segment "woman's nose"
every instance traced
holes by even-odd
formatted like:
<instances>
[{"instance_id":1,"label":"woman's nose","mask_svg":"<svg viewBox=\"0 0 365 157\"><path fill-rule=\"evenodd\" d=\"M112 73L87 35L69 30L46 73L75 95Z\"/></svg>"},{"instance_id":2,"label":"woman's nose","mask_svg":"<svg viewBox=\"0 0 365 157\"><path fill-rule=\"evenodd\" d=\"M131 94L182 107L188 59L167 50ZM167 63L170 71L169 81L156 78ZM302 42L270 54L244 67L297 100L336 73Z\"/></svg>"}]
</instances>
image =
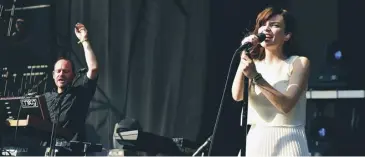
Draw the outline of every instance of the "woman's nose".
<instances>
[{"instance_id":1,"label":"woman's nose","mask_svg":"<svg viewBox=\"0 0 365 157\"><path fill-rule=\"evenodd\" d=\"M270 26L269 25L265 25L264 28L264 32L269 32L270 30Z\"/></svg>"}]
</instances>

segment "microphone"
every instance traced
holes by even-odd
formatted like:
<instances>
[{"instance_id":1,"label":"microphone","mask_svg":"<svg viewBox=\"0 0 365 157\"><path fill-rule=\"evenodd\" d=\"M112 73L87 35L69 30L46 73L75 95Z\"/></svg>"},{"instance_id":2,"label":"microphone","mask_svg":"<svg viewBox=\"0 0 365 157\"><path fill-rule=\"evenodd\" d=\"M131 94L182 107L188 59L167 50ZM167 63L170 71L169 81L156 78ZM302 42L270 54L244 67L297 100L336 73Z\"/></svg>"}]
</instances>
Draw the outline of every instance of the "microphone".
<instances>
[{"instance_id":1,"label":"microphone","mask_svg":"<svg viewBox=\"0 0 365 157\"><path fill-rule=\"evenodd\" d=\"M239 47L236 51L237 52L244 51L242 50L247 50L251 48L252 48L253 44L250 42L248 42L244 44ZM261 34L255 35L258 37L259 43L260 43L266 39L266 35L263 33L259 33Z\"/></svg>"}]
</instances>

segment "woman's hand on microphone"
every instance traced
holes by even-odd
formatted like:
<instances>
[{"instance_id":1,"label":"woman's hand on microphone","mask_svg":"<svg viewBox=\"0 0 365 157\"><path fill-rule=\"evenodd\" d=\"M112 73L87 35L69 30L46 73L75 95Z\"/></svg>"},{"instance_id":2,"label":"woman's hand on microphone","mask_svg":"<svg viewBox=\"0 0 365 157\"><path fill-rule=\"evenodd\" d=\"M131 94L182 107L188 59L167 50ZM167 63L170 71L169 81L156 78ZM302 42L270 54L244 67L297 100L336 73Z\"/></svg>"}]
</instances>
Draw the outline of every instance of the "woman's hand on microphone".
<instances>
[{"instance_id":1,"label":"woman's hand on microphone","mask_svg":"<svg viewBox=\"0 0 365 157\"><path fill-rule=\"evenodd\" d=\"M247 43L251 43L254 47L258 44L259 44L259 39L257 35L250 35L246 37L241 41L241 45L243 45Z\"/></svg>"},{"instance_id":2,"label":"woman's hand on microphone","mask_svg":"<svg viewBox=\"0 0 365 157\"><path fill-rule=\"evenodd\" d=\"M250 35L246 37L241 41L241 45L248 44L246 43L250 43L252 44L252 48L251 49L255 47L259 44L259 40L258 36L254 35ZM243 55L246 55L247 53L246 51L248 50L243 50L242 54L241 52L241 57L242 59Z\"/></svg>"},{"instance_id":3,"label":"woman's hand on microphone","mask_svg":"<svg viewBox=\"0 0 365 157\"><path fill-rule=\"evenodd\" d=\"M239 71L243 73L246 77L250 78L252 75L252 77L257 73L255 65L253 61L247 56L245 52L242 52L241 55L241 59L240 64L238 68ZM258 43L259 45L259 38L255 35L252 35L245 37L241 42L242 45L247 43L251 43L253 46L254 48Z\"/></svg>"},{"instance_id":4,"label":"woman's hand on microphone","mask_svg":"<svg viewBox=\"0 0 365 157\"><path fill-rule=\"evenodd\" d=\"M240 66L239 65L240 70L244 75L250 79L252 79L257 73L256 67L252 59L243 53L242 53L241 57Z\"/></svg>"}]
</instances>

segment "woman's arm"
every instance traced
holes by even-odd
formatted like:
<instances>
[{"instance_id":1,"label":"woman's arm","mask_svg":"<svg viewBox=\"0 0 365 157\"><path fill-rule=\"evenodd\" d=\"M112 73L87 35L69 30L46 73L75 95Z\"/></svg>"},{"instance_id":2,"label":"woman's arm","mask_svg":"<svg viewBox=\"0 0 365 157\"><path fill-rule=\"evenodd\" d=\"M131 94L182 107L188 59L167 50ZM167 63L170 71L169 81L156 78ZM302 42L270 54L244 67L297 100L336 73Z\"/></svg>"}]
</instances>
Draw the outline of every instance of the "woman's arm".
<instances>
[{"instance_id":1,"label":"woman's arm","mask_svg":"<svg viewBox=\"0 0 365 157\"><path fill-rule=\"evenodd\" d=\"M242 101L244 99L243 96L244 92L243 94L244 83L245 83L244 81L243 66L244 65L240 64L236 73L235 76L232 86L231 93L232 91L232 98L236 101Z\"/></svg>"},{"instance_id":2,"label":"woman's arm","mask_svg":"<svg viewBox=\"0 0 365 157\"><path fill-rule=\"evenodd\" d=\"M308 82L310 62L306 57L299 57L293 64L293 69L286 91L282 93L278 91L269 84L265 79L261 78L256 81L255 81L257 86L261 89L263 95L280 111L284 113L286 113L290 112L297 102L303 91L304 93L308 83Z\"/></svg>"}]
</instances>

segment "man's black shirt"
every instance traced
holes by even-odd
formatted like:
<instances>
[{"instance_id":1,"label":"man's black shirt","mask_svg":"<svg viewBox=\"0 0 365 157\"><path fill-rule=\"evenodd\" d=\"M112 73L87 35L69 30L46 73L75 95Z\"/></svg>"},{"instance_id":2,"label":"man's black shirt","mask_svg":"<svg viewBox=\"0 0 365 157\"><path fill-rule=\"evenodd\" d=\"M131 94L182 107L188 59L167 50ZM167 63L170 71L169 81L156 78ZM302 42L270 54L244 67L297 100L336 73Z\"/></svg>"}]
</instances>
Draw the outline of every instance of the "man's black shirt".
<instances>
[{"instance_id":1,"label":"man's black shirt","mask_svg":"<svg viewBox=\"0 0 365 157\"><path fill-rule=\"evenodd\" d=\"M87 116L89 105L95 93L96 87L97 78L93 80L89 79L85 74L81 75L79 79L80 83L75 85L71 85L65 89L63 93L58 93L55 91L44 93L45 97L50 116L52 122L57 123L58 121L58 126L66 129L74 133L72 140L75 141L85 141L85 121Z\"/></svg>"}]
</instances>

